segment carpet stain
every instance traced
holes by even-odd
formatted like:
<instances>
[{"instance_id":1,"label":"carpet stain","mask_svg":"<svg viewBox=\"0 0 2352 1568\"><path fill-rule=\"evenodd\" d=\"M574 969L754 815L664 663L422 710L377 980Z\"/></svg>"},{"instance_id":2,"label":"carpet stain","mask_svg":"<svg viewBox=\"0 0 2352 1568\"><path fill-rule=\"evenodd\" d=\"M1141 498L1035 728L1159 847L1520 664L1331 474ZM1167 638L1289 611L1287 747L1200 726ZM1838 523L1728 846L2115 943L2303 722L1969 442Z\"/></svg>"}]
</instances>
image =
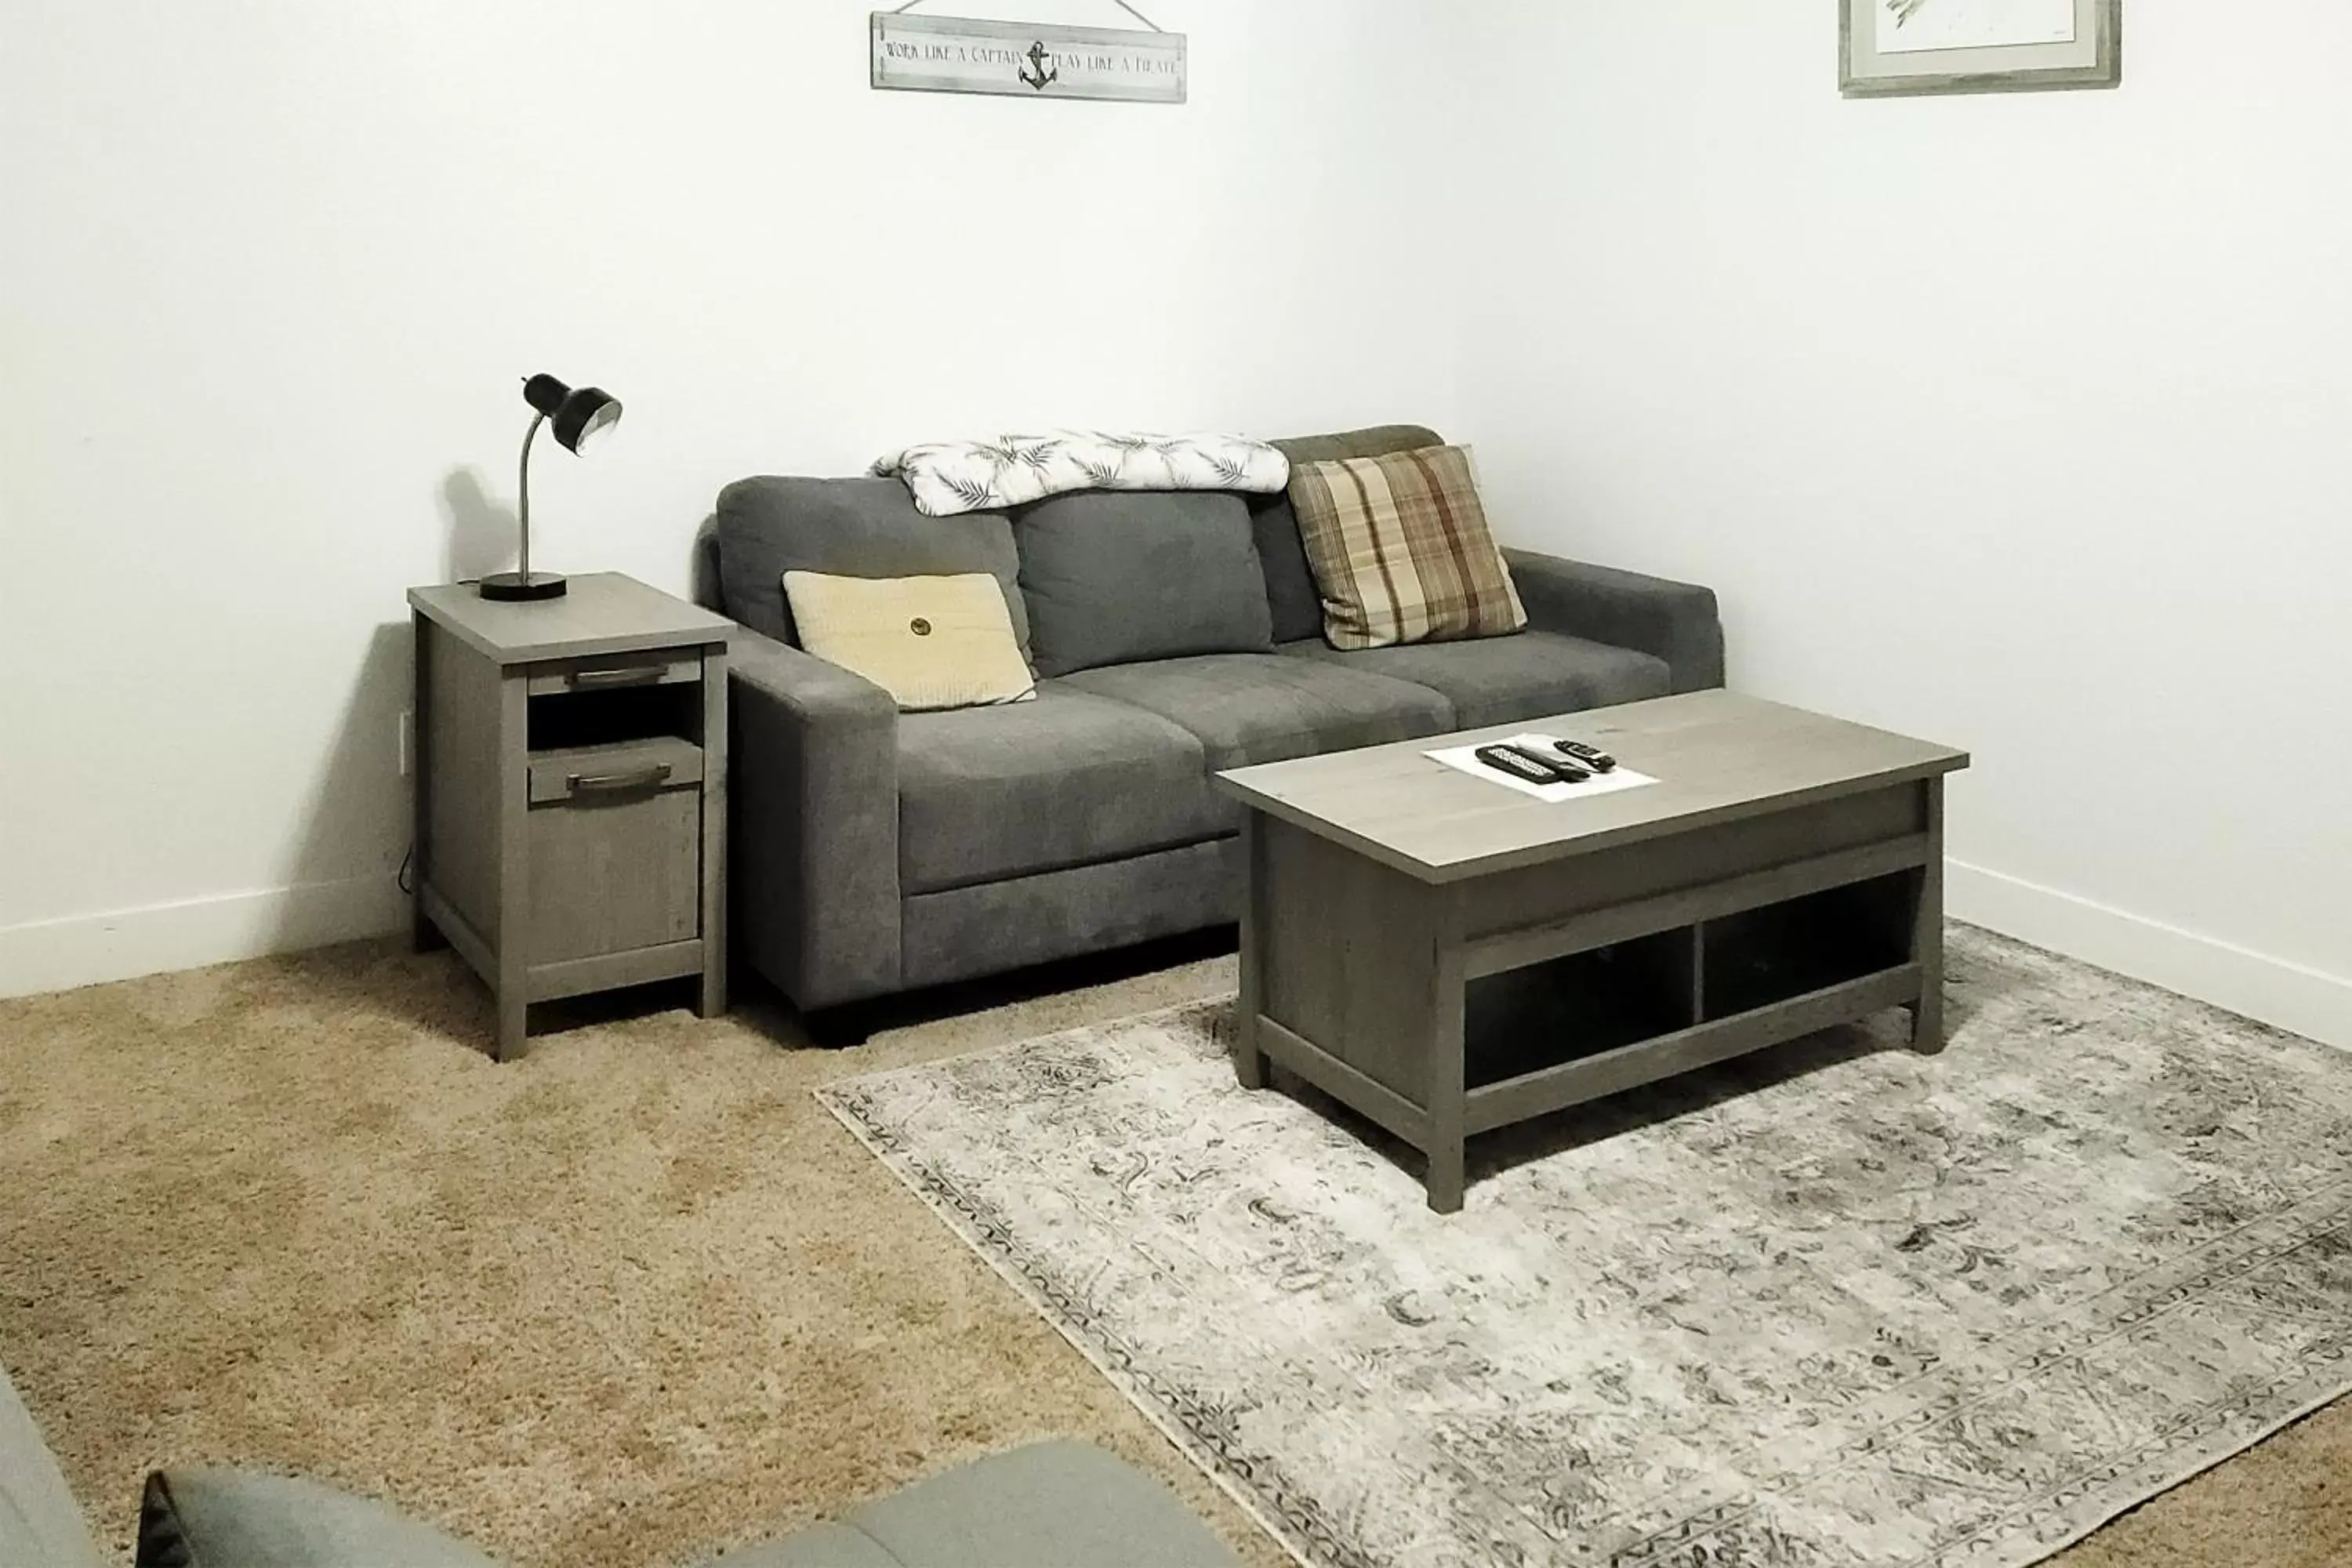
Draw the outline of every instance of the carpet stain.
<instances>
[{"instance_id":1,"label":"carpet stain","mask_svg":"<svg viewBox=\"0 0 2352 1568\"><path fill-rule=\"evenodd\" d=\"M787 1009L758 1003L724 1020L609 1006L541 1037L520 1063L488 1061L489 1002L455 958L372 942L0 1004L0 1354L49 1436L99 1533L127 1563L142 1474L154 1464L234 1463L305 1474L392 1501L467 1536L514 1566L676 1563L832 1514L980 1454L1055 1435L1096 1440L1165 1479L1257 1568L1288 1560L814 1102L817 1085L1231 992L1231 958L1061 972L1046 980L953 994L853 1051L814 1050ZM2340 1404L2140 1510L2059 1559L2070 1568L2296 1568L2352 1561L2352 1415Z\"/></svg>"}]
</instances>

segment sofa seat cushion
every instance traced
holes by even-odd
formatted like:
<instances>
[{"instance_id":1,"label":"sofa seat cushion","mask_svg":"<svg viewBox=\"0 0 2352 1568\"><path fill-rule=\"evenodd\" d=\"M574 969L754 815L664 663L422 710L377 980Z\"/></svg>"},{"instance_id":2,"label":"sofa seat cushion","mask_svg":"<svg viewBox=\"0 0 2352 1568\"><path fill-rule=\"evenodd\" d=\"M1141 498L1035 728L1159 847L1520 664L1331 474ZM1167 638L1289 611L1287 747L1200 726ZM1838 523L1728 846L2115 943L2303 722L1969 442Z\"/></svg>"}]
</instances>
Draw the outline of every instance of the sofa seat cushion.
<instances>
[{"instance_id":1,"label":"sofa seat cushion","mask_svg":"<svg viewBox=\"0 0 2352 1568\"><path fill-rule=\"evenodd\" d=\"M1063 684L1128 703L1172 721L1197 738L1212 772L1442 733L1454 727L1453 708L1436 690L1357 668L1276 654L1196 657L1089 670L1066 678Z\"/></svg>"},{"instance_id":2,"label":"sofa seat cushion","mask_svg":"<svg viewBox=\"0 0 2352 1568\"><path fill-rule=\"evenodd\" d=\"M1050 681L1039 684L1037 700L1013 706L901 715L897 732L901 889L908 895L957 888L1117 858L1198 841L1230 830L1231 823L1207 778L1202 744L1181 727L1143 710Z\"/></svg>"},{"instance_id":3,"label":"sofa seat cushion","mask_svg":"<svg viewBox=\"0 0 2352 1568\"><path fill-rule=\"evenodd\" d=\"M1443 694L1453 705L1456 729L1472 730L1668 695L1672 674L1664 662L1647 654L1567 636L1533 630L1505 637L1343 652L1318 639L1285 645L1283 656L1412 682Z\"/></svg>"}]
</instances>

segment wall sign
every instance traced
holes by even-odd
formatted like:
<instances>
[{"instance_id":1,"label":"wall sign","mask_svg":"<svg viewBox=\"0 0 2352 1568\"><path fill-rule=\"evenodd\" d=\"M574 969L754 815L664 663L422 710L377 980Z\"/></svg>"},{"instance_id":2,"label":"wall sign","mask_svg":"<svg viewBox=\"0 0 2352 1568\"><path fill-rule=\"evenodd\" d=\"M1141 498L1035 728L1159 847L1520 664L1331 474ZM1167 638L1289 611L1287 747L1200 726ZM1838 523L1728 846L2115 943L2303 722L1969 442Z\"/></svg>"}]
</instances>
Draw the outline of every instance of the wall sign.
<instances>
[{"instance_id":1,"label":"wall sign","mask_svg":"<svg viewBox=\"0 0 2352 1568\"><path fill-rule=\"evenodd\" d=\"M872 15L872 86L880 89L1050 98L1183 103L1187 96L1187 41L1185 34L1017 23L877 12Z\"/></svg>"}]
</instances>

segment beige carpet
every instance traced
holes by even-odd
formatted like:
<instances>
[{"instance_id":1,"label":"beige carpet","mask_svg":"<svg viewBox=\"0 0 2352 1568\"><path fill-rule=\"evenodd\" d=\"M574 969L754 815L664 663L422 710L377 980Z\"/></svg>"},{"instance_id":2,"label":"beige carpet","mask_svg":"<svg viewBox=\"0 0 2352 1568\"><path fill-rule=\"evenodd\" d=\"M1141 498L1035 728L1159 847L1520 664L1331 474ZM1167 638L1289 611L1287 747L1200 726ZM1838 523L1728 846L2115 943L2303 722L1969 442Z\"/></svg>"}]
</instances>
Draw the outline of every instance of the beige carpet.
<instances>
[{"instance_id":1,"label":"beige carpet","mask_svg":"<svg viewBox=\"0 0 2352 1568\"><path fill-rule=\"evenodd\" d=\"M1256 1565L1287 1561L813 1100L815 1084L1230 991L1232 961L1213 958L1151 973L1052 975L1066 993L978 992L854 1052L801 1049L790 1019L765 1007L712 1025L678 1011L587 1018L507 1068L484 1059L488 1005L454 960L372 944L0 1005L0 1350L105 1535L126 1551L140 1473L159 1461L241 1461L304 1471L394 1500L463 1532L517 1564L660 1564L819 1516L975 1454L1049 1434L1097 1439L1165 1476ZM2335 1564L2352 1560L2352 1409L2342 1403L2118 1522L2059 1561L2076 1568Z\"/></svg>"}]
</instances>

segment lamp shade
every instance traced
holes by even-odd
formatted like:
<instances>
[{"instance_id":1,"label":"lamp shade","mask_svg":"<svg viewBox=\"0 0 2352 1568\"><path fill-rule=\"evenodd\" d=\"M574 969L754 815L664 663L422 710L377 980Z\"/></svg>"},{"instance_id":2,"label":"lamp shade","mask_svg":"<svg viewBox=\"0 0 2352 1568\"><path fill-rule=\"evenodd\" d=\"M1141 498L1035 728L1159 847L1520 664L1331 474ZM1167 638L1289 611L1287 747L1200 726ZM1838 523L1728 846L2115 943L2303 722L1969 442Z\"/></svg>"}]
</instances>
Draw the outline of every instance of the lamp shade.
<instances>
[{"instance_id":1,"label":"lamp shade","mask_svg":"<svg viewBox=\"0 0 2352 1568\"><path fill-rule=\"evenodd\" d=\"M602 389L593 386L572 389L551 374L540 374L526 380L524 393L527 403L551 421L553 436L562 446L576 454L586 441L616 422L623 409L618 401Z\"/></svg>"}]
</instances>

